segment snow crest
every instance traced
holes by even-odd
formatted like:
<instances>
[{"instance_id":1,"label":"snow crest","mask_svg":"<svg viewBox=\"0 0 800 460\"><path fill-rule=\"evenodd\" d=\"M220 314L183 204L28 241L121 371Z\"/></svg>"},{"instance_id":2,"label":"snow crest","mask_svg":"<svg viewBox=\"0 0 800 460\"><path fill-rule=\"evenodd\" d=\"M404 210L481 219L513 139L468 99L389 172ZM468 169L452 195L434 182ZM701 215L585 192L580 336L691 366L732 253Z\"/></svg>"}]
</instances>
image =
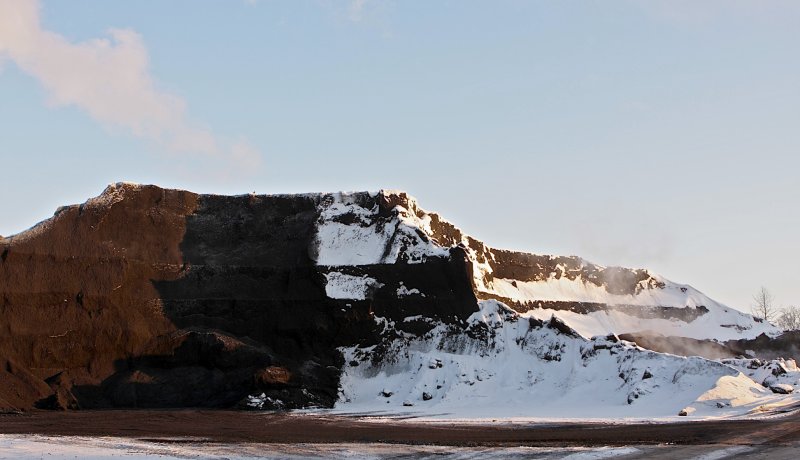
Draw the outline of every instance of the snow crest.
<instances>
[{"instance_id":1,"label":"snow crest","mask_svg":"<svg viewBox=\"0 0 800 460\"><path fill-rule=\"evenodd\" d=\"M610 334L647 333L703 339L727 340L779 334L778 328L717 302L690 286L673 282L645 271L595 265L575 257L539 256L492 249L436 215L420 208L416 200L403 192L385 191L371 193L336 193L326 195L320 200L315 242L310 252L317 265L330 267L404 263L422 263L433 257L448 258L453 247L462 249L472 267L472 286L479 299L496 299L529 316L543 320L556 316L585 337ZM417 295L411 287L398 289L397 296ZM503 265L519 263L528 257L536 260L509 269ZM331 288L335 295L344 294Z\"/></svg>"},{"instance_id":2,"label":"snow crest","mask_svg":"<svg viewBox=\"0 0 800 460\"><path fill-rule=\"evenodd\" d=\"M390 264L402 261L409 263L422 263L429 257L449 257L449 250L434 243L425 231L429 224L429 218L425 214L421 217L406 207L396 206L389 217L380 216L377 200L369 207L365 207L361 194L336 193L330 195L320 204L321 212L317 226L316 249L316 264L324 266L347 266L381 264Z\"/></svg>"}]
</instances>

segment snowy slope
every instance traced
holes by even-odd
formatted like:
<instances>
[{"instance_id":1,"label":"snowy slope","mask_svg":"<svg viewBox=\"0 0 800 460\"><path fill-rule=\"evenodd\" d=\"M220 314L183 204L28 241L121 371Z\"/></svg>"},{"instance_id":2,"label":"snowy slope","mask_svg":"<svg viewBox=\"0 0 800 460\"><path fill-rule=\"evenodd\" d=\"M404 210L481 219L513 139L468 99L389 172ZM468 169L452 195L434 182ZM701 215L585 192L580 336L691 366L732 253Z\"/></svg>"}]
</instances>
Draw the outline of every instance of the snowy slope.
<instances>
[{"instance_id":1,"label":"snowy slope","mask_svg":"<svg viewBox=\"0 0 800 460\"><path fill-rule=\"evenodd\" d=\"M422 210L414 199L402 192L383 191L372 194L331 194L321 201L313 257L325 277L327 295L334 300L364 302L379 306L382 299L395 298L407 305L418 303L436 307L438 294L409 282L384 279L386 272L373 267L424 264L434 259L452 259L454 249L462 253L470 275L465 280L477 299L476 311L465 321L443 321L428 311L405 317L373 317L381 339L377 344L341 347L345 360L336 411L346 412L414 413L433 418L644 418L677 416L679 412L709 416L726 416L751 412L765 404L781 404L795 396L779 397L731 365L696 357L682 357L649 351L618 339L615 334L652 331L661 335L723 340L777 333L774 327L718 303L688 285L677 284L644 270L599 266L575 257L544 256L492 249L435 215Z\"/></svg>"},{"instance_id":2,"label":"snowy slope","mask_svg":"<svg viewBox=\"0 0 800 460\"><path fill-rule=\"evenodd\" d=\"M440 324L423 336L404 335L368 348L352 347L343 350L346 362L337 410L348 412L407 412L442 418L642 418L676 416L683 408L695 406L705 408L704 415L729 415L739 406L709 406L698 399L739 401L741 389L724 385L728 379L737 379L750 389L756 384L731 366L695 357L689 358L651 352L611 337L582 338L557 320L541 321L524 318L495 300L483 301L464 331ZM753 402L766 401L773 395L761 387L761 393L750 397L740 413L751 410ZM379 318L388 330L395 326Z\"/></svg>"},{"instance_id":3,"label":"snowy slope","mask_svg":"<svg viewBox=\"0 0 800 460\"><path fill-rule=\"evenodd\" d=\"M382 191L370 194L374 199L366 206L362 194L334 193L321 203L314 257L319 266L350 266L403 263L420 263L431 257L448 257L450 248L458 247L464 250L472 266L472 281L474 292L479 299L495 299L528 316L546 320L555 315L586 337L608 334L647 333L703 339L725 340L755 337L763 333L776 336L779 331L773 326L715 301L688 285L675 283L645 270L599 266L575 257L535 255L494 249L469 236L437 215L422 210L415 199L402 192ZM391 213L387 214L378 203L390 203ZM329 282L337 283L342 280L329 278Z\"/></svg>"}]
</instances>

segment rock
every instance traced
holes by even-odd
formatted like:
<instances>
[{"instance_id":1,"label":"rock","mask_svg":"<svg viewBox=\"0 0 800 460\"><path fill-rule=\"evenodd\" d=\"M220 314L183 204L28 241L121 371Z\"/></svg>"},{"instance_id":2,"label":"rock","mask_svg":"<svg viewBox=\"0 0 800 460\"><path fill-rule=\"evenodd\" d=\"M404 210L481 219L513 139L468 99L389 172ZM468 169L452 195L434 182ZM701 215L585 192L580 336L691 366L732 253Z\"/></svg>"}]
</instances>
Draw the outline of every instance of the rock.
<instances>
[{"instance_id":1,"label":"rock","mask_svg":"<svg viewBox=\"0 0 800 460\"><path fill-rule=\"evenodd\" d=\"M284 367L274 366L270 366L256 373L255 377L258 383L263 385L278 384L288 384L291 378L291 372Z\"/></svg>"},{"instance_id":2,"label":"rock","mask_svg":"<svg viewBox=\"0 0 800 460\"><path fill-rule=\"evenodd\" d=\"M387 398L391 397L394 393L391 391L387 389L383 389L380 394L382 396Z\"/></svg>"},{"instance_id":3,"label":"rock","mask_svg":"<svg viewBox=\"0 0 800 460\"><path fill-rule=\"evenodd\" d=\"M414 405L410 400L409 402L408 400L403 402L403 406L408 407L414 406Z\"/></svg>"},{"instance_id":4,"label":"rock","mask_svg":"<svg viewBox=\"0 0 800 460\"><path fill-rule=\"evenodd\" d=\"M774 384L770 386L769 385L769 389L774 393L779 394L791 394L794 390L793 386L786 384Z\"/></svg>"},{"instance_id":5,"label":"rock","mask_svg":"<svg viewBox=\"0 0 800 460\"><path fill-rule=\"evenodd\" d=\"M574 329L569 326L562 320L553 314L547 324L549 328L557 330L566 336L571 337L582 337Z\"/></svg>"},{"instance_id":6,"label":"rock","mask_svg":"<svg viewBox=\"0 0 800 460\"><path fill-rule=\"evenodd\" d=\"M646 369L644 372L642 379L643 380L652 378L653 376L649 369Z\"/></svg>"},{"instance_id":7,"label":"rock","mask_svg":"<svg viewBox=\"0 0 800 460\"><path fill-rule=\"evenodd\" d=\"M776 377L787 374L787 370L784 364L780 362L774 362L770 364L770 366L772 375Z\"/></svg>"},{"instance_id":8,"label":"rock","mask_svg":"<svg viewBox=\"0 0 800 460\"><path fill-rule=\"evenodd\" d=\"M432 399L433 397L430 393L424 392L423 391L422 397L424 401L428 401Z\"/></svg>"},{"instance_id":9,"label":"rock","mask_svg":"<svg viewBox=\"0 0 800 460\"><path fill-rule=\"evenodd\" d=\"M432 369L442 368L443 364L441 360L437 359L431 358L428 365L429 368Z\"/></svg>"}]
</instances>

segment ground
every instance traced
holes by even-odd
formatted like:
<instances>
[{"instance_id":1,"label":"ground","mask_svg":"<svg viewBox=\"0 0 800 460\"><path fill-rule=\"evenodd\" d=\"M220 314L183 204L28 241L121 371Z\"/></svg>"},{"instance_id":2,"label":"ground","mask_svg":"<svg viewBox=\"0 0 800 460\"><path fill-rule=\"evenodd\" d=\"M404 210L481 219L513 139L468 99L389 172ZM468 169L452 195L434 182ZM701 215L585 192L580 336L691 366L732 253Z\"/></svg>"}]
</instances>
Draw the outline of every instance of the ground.
<instances>
[{"instance_id":1,"label":"ground","mask_svg":"<svg viewBox=\"0 0 800 460\"><path fill-rule=\"evenodd\" d=\"M437 424L398 419L376 421L365 415L351 416L336 415L190 410L39 412L3 415L0 422L0 456L14 454L9 445L19 439L41 443L43 453L51 449L58 454L59 439L75 448L76 443L90 449L107 448L109 443L133 452L206 458L265 456L269 458L312 458L351 456L362 452L373 458L431 457L442 458L478 458L508 456L527 458L638 458L800 458L800 407L795 410L758 419L750 419L638 424L568 423L548 424L499 422L492 424L447 423ZM61 436L80 436L78 440ZM29 437L33 434L46 437Z\"/></svg>"}]
</instances>

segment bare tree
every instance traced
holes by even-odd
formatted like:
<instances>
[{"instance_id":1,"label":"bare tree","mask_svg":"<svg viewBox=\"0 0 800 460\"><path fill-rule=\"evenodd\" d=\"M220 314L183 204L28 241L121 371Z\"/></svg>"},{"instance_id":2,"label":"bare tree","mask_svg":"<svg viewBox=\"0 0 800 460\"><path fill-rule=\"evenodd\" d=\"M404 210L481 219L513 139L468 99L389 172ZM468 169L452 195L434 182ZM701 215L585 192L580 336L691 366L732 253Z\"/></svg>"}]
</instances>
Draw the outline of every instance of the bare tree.
<instances>
[{"instance_id":1,"label":"bare tree","mask_svg":"<svg viewBox=\"0 0 800 460\"><path fill-rule=\"evenodd\" d=\"M786 331L800 330L800 308L792 305L781 310L781 312L776 321L777 325Z\"/></svg>"},{"instance_id":2,"label":"bare tree","mask_svg":"<svg viewBox=\"0 0 800 460\"><path fill-rule=\"evenodd\" d=\"M769 321L773 321L779 312L777 308L774 304L774 299L771 293L765 287L761 287L759 291L753 296L754 303L751 307L751 311L754 317Z\"/></svg>"}]
</instances>

